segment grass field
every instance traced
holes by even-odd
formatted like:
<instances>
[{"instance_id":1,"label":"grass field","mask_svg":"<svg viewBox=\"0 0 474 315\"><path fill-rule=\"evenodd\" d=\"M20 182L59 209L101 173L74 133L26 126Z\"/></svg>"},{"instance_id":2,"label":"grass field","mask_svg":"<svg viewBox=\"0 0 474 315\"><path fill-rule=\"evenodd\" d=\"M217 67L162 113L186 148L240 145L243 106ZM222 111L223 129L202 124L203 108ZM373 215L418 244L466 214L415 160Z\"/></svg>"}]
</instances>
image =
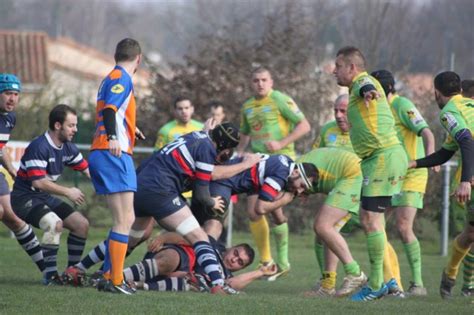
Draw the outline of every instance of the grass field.
<instances>
[{"instance_id":1,"label":"grass field","mask_svg":"<svg viewBox=\"0 0 474 315\"><path fill-rule=\"evenodd\" d=\"M378 301L365 303L354 303L344 299L327 299L305 298L302 293L311 287L317 278L315 261L312 245L312 235L292 235L290 241L292 270L289 275L275 282L257 281L252 284L240 296L213 296L208 294L141 292L133 296L128 296L100 293L90 288L56 287L46 287L40 284L41 276L33 264L13 238L11 240L2 225L0 233L0 314L55 314L60 313L83 314L96 314L100 313L113 314L166 314L221 313L250 314L304 314L308 313L371 314L474 314L474 299L460 297L460 283L455 289L456 298L448 302L441 299L438 292L440 274L446 258L437 256L437 244L429 243L422 243L424 280L430 295L424 298L394 299L386 298ZM349 241L355 257L360 261L364 270L368 271L367 255L365 251L365 241L361 235L356 235ZM402 269L402 274L408 285L408 268L401 245L398 241L394 241ZM106 230L92 229L87 246L87 251L100 241ZM144 252L143 246L133 253L127 260L128 264L138 261ZM66 248L63 243L59 254L60 268L64 268L66 260ZM238 234L234 236L236 242L244 241L250 237L246 234ZM343 279L340 275L339 282Z\"/></svg>"}]
</instances>

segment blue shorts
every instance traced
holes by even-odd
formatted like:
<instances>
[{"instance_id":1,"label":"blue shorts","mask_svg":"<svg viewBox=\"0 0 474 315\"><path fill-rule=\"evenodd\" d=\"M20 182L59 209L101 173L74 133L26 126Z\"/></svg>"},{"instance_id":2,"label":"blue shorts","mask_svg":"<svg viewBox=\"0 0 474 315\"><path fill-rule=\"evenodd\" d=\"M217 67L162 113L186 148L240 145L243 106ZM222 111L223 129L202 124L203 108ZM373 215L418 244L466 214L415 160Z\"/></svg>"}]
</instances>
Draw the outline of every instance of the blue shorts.
<instances>
[{"instance_id":1,"label":"blue shorts","mask_svg":"<svg viewBox=\"0 0 474 315\"><path fill-rule=\"evenodd\" d=\"M153 217L157 221L158 221L178 211L187 205L185 198L181 194L175 193L159 193L143 190L141 189L136 192L134 198L134 209L136 217Z\"/></svg>"},{"instance_id":2,"label":"blue shorts","mask_svg":"<svg viewBox=\"0 0 474 315\"><path fill-rule=\"evenodd\" d=\"M93 150L89 156L89 167L91 178L97 194L101 194L102 195L128 191L135 192L137 189L137 185L136 174L132 156L123 152L120 158L113 156L108 150Z\"/></svg>"}]
</instances>

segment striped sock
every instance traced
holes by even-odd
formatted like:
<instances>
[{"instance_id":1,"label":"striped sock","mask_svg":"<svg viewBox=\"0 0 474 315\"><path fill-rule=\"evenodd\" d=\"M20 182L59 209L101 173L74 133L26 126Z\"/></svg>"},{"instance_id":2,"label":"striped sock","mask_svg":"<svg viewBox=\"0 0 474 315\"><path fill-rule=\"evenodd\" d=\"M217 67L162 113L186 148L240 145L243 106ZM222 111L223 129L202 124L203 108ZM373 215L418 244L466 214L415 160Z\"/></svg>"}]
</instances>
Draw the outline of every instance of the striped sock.
<instances>
[{"instance_id":1,"label":"striped sock","mask_svg":"<svg viewBox=\"0 0 474 315\"><path fill-rule=\"evenodd\" d=\"M79 236L69 233L67 241L68 255L68 267L76 265L81 259L82 254L85 246L86 240L86 238L83 238Z\"/></svg>"},{"instance_id":2,"label":"striped sock","mask_svg":"<svg viewBox=\"0 0 474 315\"><path fill-rule=\"evenodd\" d=\"M471 245L471 249L470 251L465 257L463 261L464 266L463 271L463 288L470 289L474 289L474 249Z\"/></svg>"},{"instance_id":3,"label":"striped sock","mask_svg":"<svg viewBox=\"0 0 474 315\"><path fill-rule=\"evenodd\" d=\"M59 245L47 244L49 245L41 245L44 257L44 261L45 269L43 270L43 274L45 279L49 279L54 275L58 273L57 266L57 255L59 247Z\"/></svg>"},{"instance_id":4,"label":"striped sock","mask_svg":"<svg viewBox=\"0 0 474 315\"><path fill-rule=\"evenodd\" d=\"M86 270L90 268L94 265L104 260L105 256L106 248L106 242L104 239L104 241L100 243L89 252L80 262L76 264L76 268L77 267L83 270Z\"/></svg>"},{"instance_id":5,"label":"striped sock","mask_svg":"<svg viewBox=\"0 0 474 315\"><path fill-rule=\"evenodd\" d=\"M196 260L199 265L203 268L205 273L210 277L212 285L224 285L224 281L221 270L221 266L219 264L214 250L208 242L204 241L198 241L193 246L196 256Z\"/></svg>"},{"instance_id":6,"label":"striped sock","mask_svg":"<svg viewBox=\"0 0 474 315\"><path fill-rule=\"evenodd\" d=\"M123 274L124 272L124 278L128 281L139 281L144 282L150 280L159 275L158 266L155 259L146 259L141 262L134 265L128 268L124 269Z\"/></svg>"},{"instance_id":7,"label":"striped sock","mask_svg":"<svg viewBox=\"0 0 474 315\"><path fill-rule=\"evenodd\" d=\"M18 242L30 257L37 266L41 273L45 268L43 254L42 249L41 251L41 246L33 230L30 225L26 224L19 231L15 232L15 236Z\"/></svg>"},{"instance_id":8,"label":"striped sock","mask_svg":"<svg viewBox=\"0 0 474 315\"><path fill-rule=\"evenodd\" d=\"M189 286L186 282L184 278L172 277L168 278L164 278L166 279L150 282L152 281L144 283L144 290L162 291L189 291Z\"/></svg>"}]
</instances>

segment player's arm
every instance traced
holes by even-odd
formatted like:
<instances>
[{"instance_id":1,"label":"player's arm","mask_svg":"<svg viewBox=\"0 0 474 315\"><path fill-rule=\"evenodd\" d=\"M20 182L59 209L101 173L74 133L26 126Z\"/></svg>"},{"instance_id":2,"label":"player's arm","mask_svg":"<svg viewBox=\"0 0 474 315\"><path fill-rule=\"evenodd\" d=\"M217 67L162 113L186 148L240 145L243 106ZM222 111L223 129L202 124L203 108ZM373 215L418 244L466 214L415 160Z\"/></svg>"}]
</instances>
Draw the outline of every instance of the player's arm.
<instances>
[{"instance_id":1,"label":"player's arm","mask_svg":"<svg viewBox=\"0 0 474 315\"><path fill-rule=\"evenodd\" d=\"M422 138L424 146L425 151L425 155L429 155L435 152L435 140L434 136L432 132L429 128L423 128L420 133L420 135ZM436 166L432 168L433 171L438 172L439 172L439 166Z\"/></svg>"},{"instance_id":2,"label":"player's arm","mask_svg":"<svg viewBox=\"0 0 474 315\"><path fill-rule=\"evenodd\" d=\"M241 110L240 119L240 140L238 145L236 149L237 155L242 156L249 144L251 139L250 135L251 129L246 116L244 105Z\"/></svg>"},{"instance_id":3,"label":"player's arm","mask_svg":"<svg viewBox=\"0 0 474 315\"><path fill-rule=\"evenodd\" d=\"M238 156L243 156L244 153L250 142L250 136L241 132L240 135L240 139L239 144L236 149Z\"/></svg>"},{"instance_id":4,"label":"player's arm","mask_svg":"<svg viewBox=\"0 0 474 315\"><path fill-rule=\"evenodd\" d=\"M1 150L0 153L0 163L8 172L12 178L15 178L16 176L16 170L13 166L11 160L11 158L5 145Z\"/></svg>"},{"instance_id":5,"label":"player's arm","mask_svg":"<svg viewBox=\"0 0 474 315\"><path fill-rule=\"evenodd\" d=\"M189 244L189 242L185 240L183 236L182 237L179 233L173 232L166 232L158 234L156 236L151 239L150 240L147 247L149 252L158 252L162 247L165 243L168 244L178 244L182 243Z\"/></svg>"},{"instance_id":6,"label":"player's arm","mask_svg":"<svg viewBox=\"0 0 474 315\"><path fill-rule=\"evenodd\" d=\"M246 272L230 278L226 280L227 285L237 290L241 290L243 289L255 280L256 280L264 276L269 276L274 274L277 270L276 264L273 264L269 267L261 267L260 269L248 272Z\"/></svg>"},{"instance_id":7,"label":"player's arm","mask_svg":"<svg viewBox=\"0 0 474 315\"><path fill-rule=\"evenodd\" d=\"M226 179L230 178L250 168L261 161L262 156L258 154L245 154L242 162L236 164L228 165L216 165L212 172L212 179L213 181L217 180Z\"/></svg>"},{"instance_id":8,"label":"player's arm","mask_svg":"<svg viewBox=\"0 0 474 315\"><path fill-rule=\"evenodd\" d=\"M257 214L262 215L269 213L277 209L286 205L291 202L294 198L296 196L292 193L288 192L283 192L280 196L273 200L274 201L265 200L261 198L258 199L256 205L256 209L255 209Z\"/></svg>"},{"instance_id":9,"label":"player's arm","mask_svg":"<svg viewBox=\"0 0 474 315\"><path fill-rule=\"evenodd\" d=\"M409 168L423 168L436 166L441 165L445 163L454 155L455 151L451 151L443 147L441 149L423 158L415 160L416 161L410 161L409 166Z\"/></svg>"},{"instance_id":10,"label":"player's arm","mask_svg":"<svg viewBox=\"0 0 474 315\"><path fill-rule=\"evenodd\" d=\"M280 149L285 147L299 139L309 132L311 129L311 127L309 123L305 117L304 119L297 123L297 124L291 133L290 133L284 138L279 141L280 148L274 148L274 151L280 150Z\"/></svg>"},{"instance_id":11,"label":"player's arm","mask_svg":"<svg viewBox=\"0 0 474 315\"><path fill-rule=\"evenodd\" d=\"M65 187L57 184L43 177L43 178L32 181L32 185L35 189L52 194L58 195L66 197L76 204L80 205L85 202L85 195L78 188L74 187Z\"/></svg>"}]
</instances>

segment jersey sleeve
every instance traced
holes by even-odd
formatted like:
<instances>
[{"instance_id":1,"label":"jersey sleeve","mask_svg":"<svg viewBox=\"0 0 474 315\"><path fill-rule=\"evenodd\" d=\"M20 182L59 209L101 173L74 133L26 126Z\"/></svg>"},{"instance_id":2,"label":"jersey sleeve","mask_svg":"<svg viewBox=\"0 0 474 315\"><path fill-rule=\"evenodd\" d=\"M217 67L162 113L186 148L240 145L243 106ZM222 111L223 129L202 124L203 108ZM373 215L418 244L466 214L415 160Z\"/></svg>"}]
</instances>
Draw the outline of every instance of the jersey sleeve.
<instances>
[{"instance_id":1,"label":"jersey sleeve","mask_svg":"<svg viewBox=\"0 0 474 315\"><path fill-rule=\"evenodd\" d=\"M88 163L83 157L83 156L75 145L74 144L71 148L73 158L66 162L65 165L71 168L76 171L83 171L87 169L88 167Z\"/></svg>"},{"instance_id":2,"label":"jersey sleeve","mask_svg":"<svg viewBox=\"0 0 474 315\"><path fill-rule=\"evenodd\" d=\"M440 116L441 123L449 135L442 147L452 151L453 148L458 148L456 140L456 136L458 132L464 129L468 129L467 123L460 113L456 111L445 111Z\"/></svg>"},{"instance_id":3,"label":"jersey sleeve","mask_svg":"<svg viewBox=\"0 0 474 315\"><path fill-rule=\"evenodd\" d=\"M162 127L158 132L157 135L157 139L155 145L155 149L158 150L168 143L167 138L167 136Z\"/></svg>"},{"instance_id":4,"label":"jersey sleeve","mask_svg":"<svg viewBox=\"0 0 474 315\"><path fill-rule=\"evenodd\" d=\"M265 178L262 186L259 192L259 199L266 201L274 201L278 195L283 189L286 183L285 179L277 175L278 176L270 176Z\"/></svg>"},{"instance_id":5,"label":"jersey sleeve","mask_svg":"<svg viewBox=\"0 0 474 315\"><path fill-rule=\"evenodd\" d=\"M130 79L122 74L120 77L113 76L113 78L105 82L103 87L104 91L104 109L110 108L117 112L120 107L124 104L128 104L129 103L124 101L129 97L131 92L132 86Z\"/></svg>"},{"instance_id":6,"label":"jersey sleeve","mask_svg":"<svg viewBox=\"0 0 474 315\"><path fill-rule=\"evenodd\" d=\"M351 88L351 93L359 98L364 98L360 95L363 93L372 90L376 90L376 85L372 78L371 77L367 75L363 75L355 81L354 82Z\"/></svg>"},{"instance_id":7,"label":"jersey sleeve","mask_svg":"<svg viewBox=\"0 0 474 315\"><path fill-rule=\"evenodd\" d=\"M275 98L275 99L281 114L287 119L294 124L296 124L303 120L305 117L304 115L299 108L292 98L283 94L279 93L278 94L274 93L276 94L271 96Z\"/></svg>"},{"instance_id":8,"label":"jersey sleeve","mask_svg":"<svg viewBox=\"0 0 474 315\"><path fill-rule=\"evenodd\" d=\"M246 117L245 110L245 106L243 106L242 110L241 108L240 127L240 132L246 135L248 135L250 132L250 126Z\"/></svg>"},{"instance_id":9,"label":"jersey sleeve","mask_svg":"<svg viewBox=\"0 0 474 315\"><path fill-rule=\"evenodd\" d=\"M196 179L195 183L201 185L209 185L212 176L212 172L214 168L214 164L216 160L216 155L215 150L211 143L208 141L206 145L199 145L196 152L195 161L195 175Z\"/></svg>"},{"instance_id":10,"label":"jersey sleeve","mask_svg":"<svg viewBox=\"0 0 474 315\"><path fill-rule=\"evenodd\" d=\"M41 147L33 145L27 146L27 148L22 159L22 164L19 171L23 177L30 181L40 180L46 177L47 173L47 168L48 164L49 156L47 149L42 149Z\"/></svg>"},{"instance_id":11,"label":"jersey sleeve","mask_svg":"<svg viewBox=\"0 0 474 315\"><path fill-rule=\"evenodd\" d=\"M399 117L402 124L407 128L418 135L424 128L428 128L428 124L426 122L423 117L412 102L407 99L403 99L400 105L397 109L397 113Z\"/></svg>"},{"instance_id":12,"label":"jersey sleeve","mask_svg":"<svg viewBox=\"0 0 474 315\"><path fill-rule=\"evenodd\" d=\"M442 146L445 149L451 151L457 151L459 147L455 140L452 138L450 134L448 134Z\"/></svg>"},{"instance_id":13,"label":"jersey sleeve","mask_svg":"<svg viewBox=\"0 0 474 315\"><path fill-rule=\"evenodd\" d=\"M316 149L322 147L324 147L324 141L322 137L322 134L320 134L316 139L314 143L313 144L312 149Z\"/></svg>"}]
</instances>

